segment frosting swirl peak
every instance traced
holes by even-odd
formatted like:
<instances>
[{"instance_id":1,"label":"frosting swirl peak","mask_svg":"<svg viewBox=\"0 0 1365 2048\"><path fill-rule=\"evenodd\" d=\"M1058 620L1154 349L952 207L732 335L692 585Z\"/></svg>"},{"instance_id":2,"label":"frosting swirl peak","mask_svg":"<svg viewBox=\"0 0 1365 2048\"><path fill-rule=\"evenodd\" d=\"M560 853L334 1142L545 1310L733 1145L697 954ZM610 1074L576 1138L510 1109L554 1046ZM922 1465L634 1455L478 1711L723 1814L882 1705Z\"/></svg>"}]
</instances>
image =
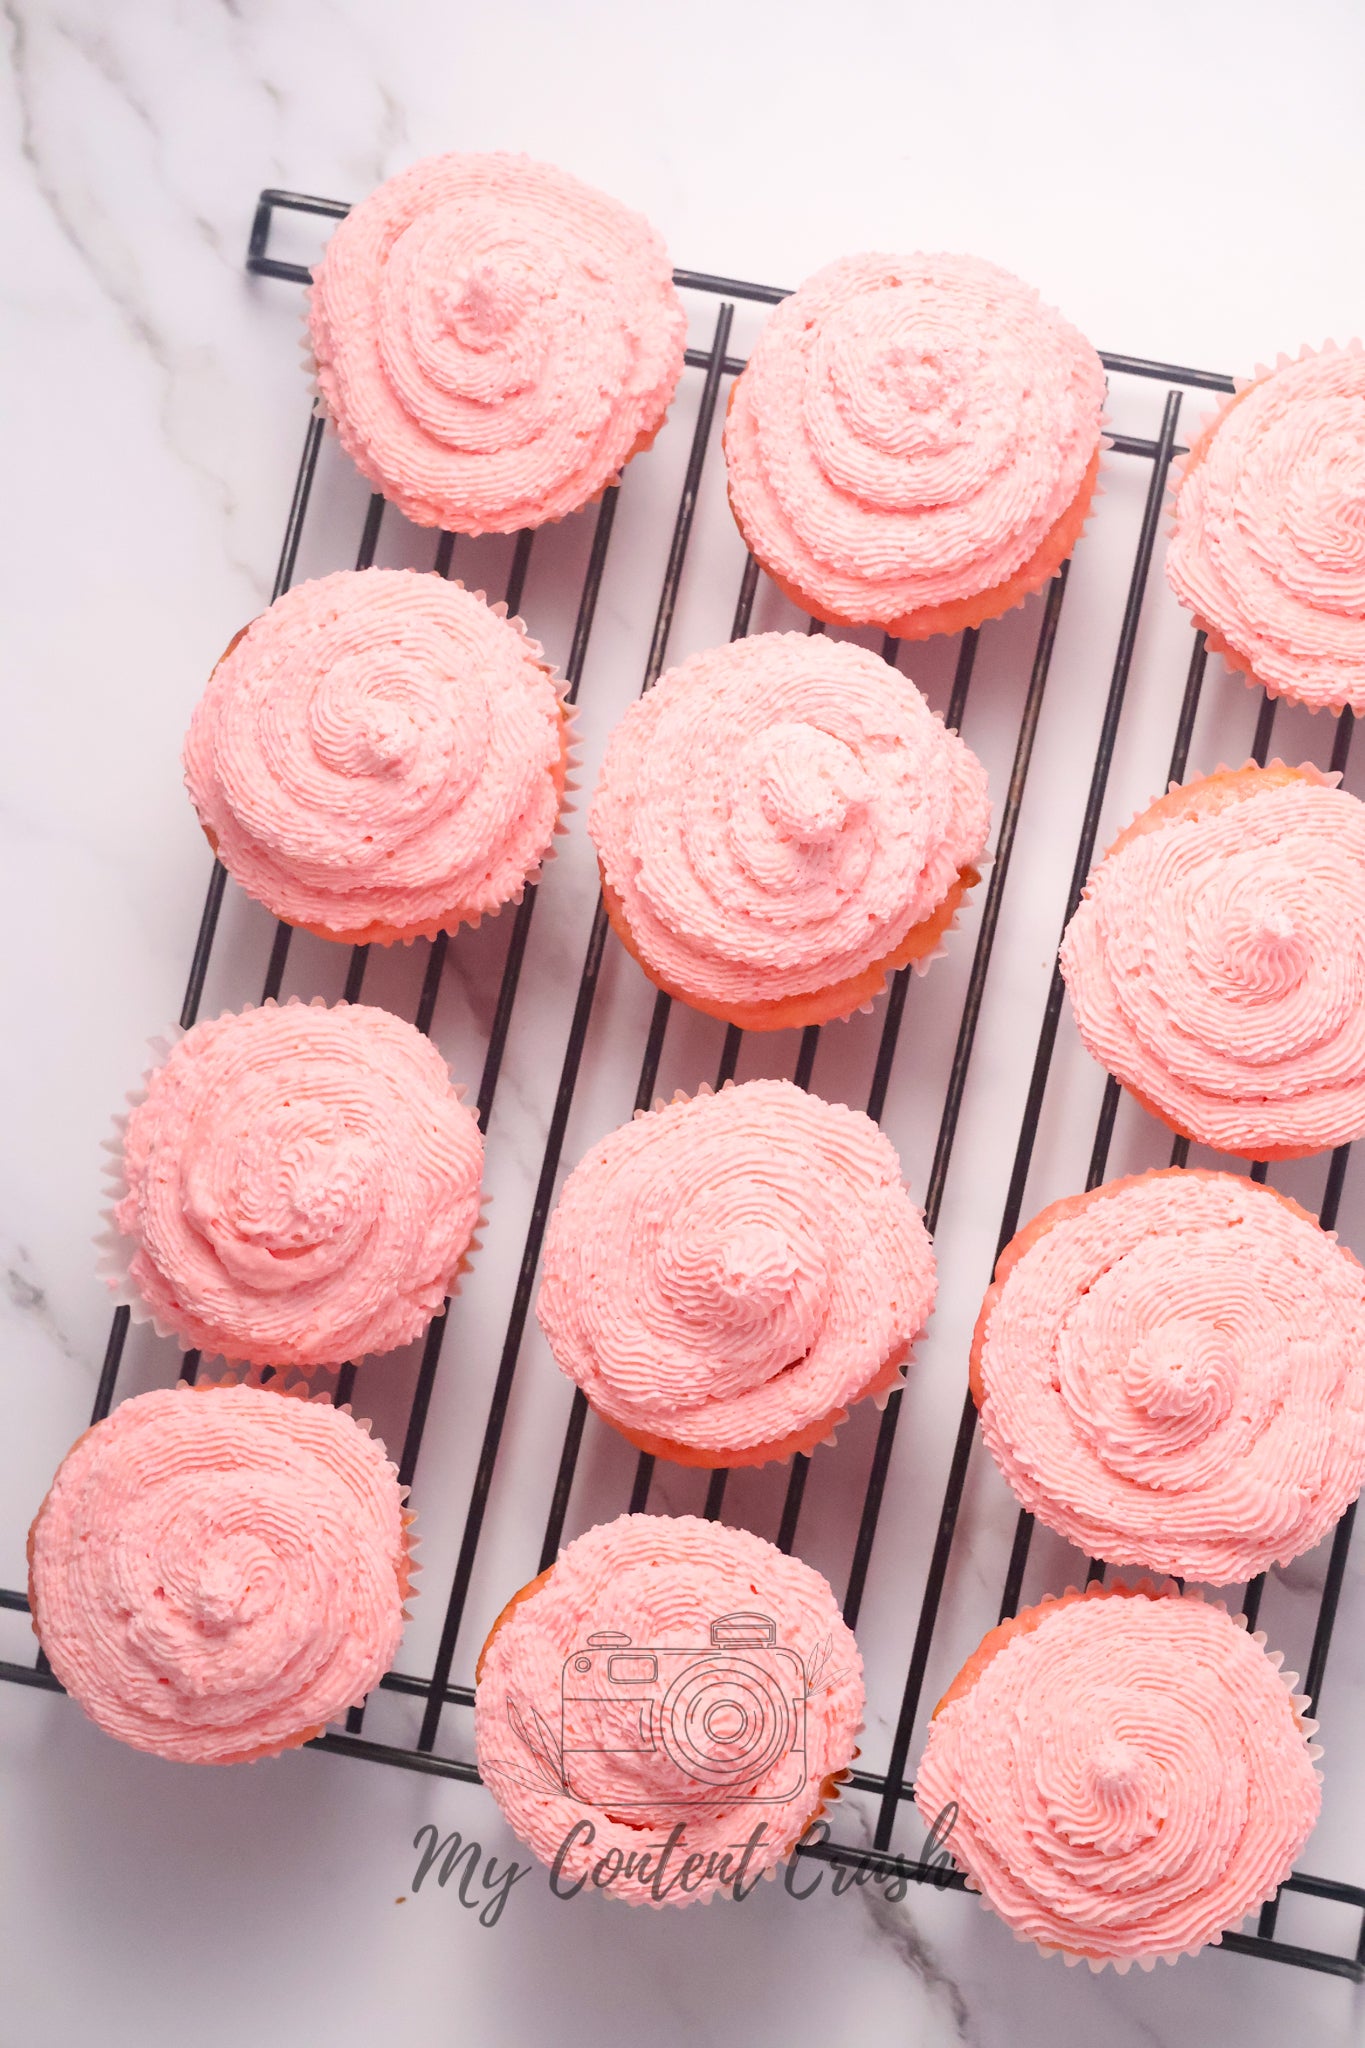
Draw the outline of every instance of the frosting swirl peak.
<instances>
[{"instance_id":1,"label":"frosting swirl peak","mask_svg":"<svg viewBox=\"0 0 1365 2048\"><path fill-rule=\"evenodd\" d=\"M760 1005L839 986L887 958L913 928L937 911L985 846L990 821L986 777L977 758L931 711L915 685L879 657L849 643L794 633L768 633L700 653L667 674L629 710L612 737L587 819L609 891L615 893L646 968L699 1006Z\"/></svg>"},{"instance_id":2,"label":"frosting swirl peak","mask_svg":"<svg viewBox=\"0 0 1365 2048\"><path fill-rule=\"evenodd\" d=\"M931 1243L902 1183L896 1151L869 1118L779 1080L760 1080L660 1106L610 1134L583 1159L567 1181L547 1231L538 1313L556 1359L605 1417L627 1432L664 1440L718 1462L773 1448L804 1432L827 1437L849 1403L870 1391L924 1327L934 1301L935 1269Z\"/></svg>"},{"instance_id":3,"label":"frosting swirl peak","mask_svg":"<svg viewBox=\"0 0 1365 2048\"><path fill-rule=\"evenodd\" d=\"M311 1367L392 1349L421 1333L452 1287L478 1222L483 1148L476 1120L452 1088L445 1062L427 1038L389 1012L362 1005L304 1005L295 1001L203 1021L173 1047L128 1120L115 1222L125 1241L126 1279L159 1327L191 1346L234 1359Z\"/></svg>"},{"instance_id":4,"label":"frosting swirl peak","mask_svg":"<svg viewBox=\"0 0 1365 2048\"><path fill-rule=\"evenodd\" d=\"M917 1807L928 1823L953 1803L952 1853L973 1884L1016 1934L1049 1952L1127 1966L1193 1952L1236 1925L1287 1877L1317 1817L1321 1794L1302 1706L1261 1644L1221 1608L1188 1594L1096 1590L1045 1602L991 1633L936 1711L914 1785Z\"/></svg>"},{"instance_id":5,"label":"frosting swirl peak","mask_svg":"<svg viewBox=\"0 0 1365 2048\"><path fill-rule=\"evenodd\" d=\"M1080 1033L1094 1056L1179 1131L1221 1150L1257 1157L1296 1156L1337 1145L1365 1131L1365 806L1311 768L1295 770L1274 762L1266 769L1223 770L1172 791L1141 815L1092 871L1059 955Z\"/></svg>"},{"instance_id":6,"label":"frosting swirl peak","mask_svg":"<svg viewBox=\"0 0 1365 2048\"><path fill-rule=\"evenodd\" d=\"M842 258L817 273L774 310L734 390L724 435L731 497L738 522L758 559L823 617L896 627L920 612L1002 586L1033 560L1083 488L1097 459L1105 388L1102 365L1093 348L1028 286L990 263L963 255L870 255Z\"/></svg>"},{"instance_id":7,"label":"frosting swirl peak","mask_svg":"<svg viewBox=\"0 0 1365 2048\"><path fill-rule=\"evenodd\" d=\"M229 1763L300 1744L361 1699L394 1660L409 1580L407 1524L395 1468L367 1431L333 1406L244 1385L157 1390L128 1400L81 1438L63 1462L32 1529L30 1593L36 1628L57 1677L105 1731L137 1748L184 1762Z\"/></svg>"},{"instance_id":8,"label":"frosting swirl peak","mask_svg":"<svg viewBox=\"0 0 1365 2048\"><path fill-rule=\"evenodd\" d=\"M985 1441L1024 1507L1090 1555L1215 1584L1244 1581L1317 1545L1365 1483L1365 1273L1354 1258L1286 1197L1237 1175L1174 1169L1113 1182L1045 1209L1004 1251L977 1322L971 1371Z\"/></svg>"},{"instance_id":9,"label":"frosting swirl peak","mask_svg":"<svg viewBox=\"0 0 1365 2048\"><path fill-rule=\"evenodd\" d=\"M433 156L390 179L341 221L314 275L309 326L322 400L356 466L411 520L463 533L506 532L564 517L600 493L661 423L683 367L686 321L661 240L641 217L561 171L522 156L491 153Z\"/></svg>"},{"instance_id":10,"label":"frosting swirl peak","mask_svg":"<svg viewBox=\"0 0 1365 2048\"><path fill-rule=\"evenodd\" d=\"M564 710L538 645L478 596L431 574L370 569L340 572L290 589L248 627L218 664L194 713L183 751L187 789L225 865L247 891L290 922L362 939L425 936L515 901L551 848L564 776Z\"/></svg>"},{"instance_id":11,"label":"frosting swirl peak","mask_svg":"<svg viewBox=\"0 0 1365 2048\"><path fill-rule=\"evenodd\" d=\"M1172 588L1210 632L1210 643L1267 690L1318 707L1365 709L1365 349L1355 341L1348 347L1303 352L1243 386L1201 433L1187 457L1176 488L1173 531L1165 563Z\"/></svg>"}]
</instances>

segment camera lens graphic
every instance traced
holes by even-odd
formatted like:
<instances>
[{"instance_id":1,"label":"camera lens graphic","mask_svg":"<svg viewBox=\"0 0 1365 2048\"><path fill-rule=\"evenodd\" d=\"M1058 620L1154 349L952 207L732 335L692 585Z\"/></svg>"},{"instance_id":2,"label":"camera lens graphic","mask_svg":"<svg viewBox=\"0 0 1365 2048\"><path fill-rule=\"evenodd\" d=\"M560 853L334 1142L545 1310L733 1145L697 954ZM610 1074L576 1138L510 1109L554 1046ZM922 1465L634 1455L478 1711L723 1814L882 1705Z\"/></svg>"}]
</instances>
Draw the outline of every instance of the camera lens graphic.
<instances>
[{"instance_id":1,"label":"camera lens graphic","mask_svg":"<svg viewBox=\"0 0 1365 2048\"><path fill-rule=\"evenodd\" d=\"M791 1735L792 1712L777 1675L747 1661L731 1658L702 1660L686 1668L666 1693L659 1719L659 1733L665 1753L679 1770L705 1783L724 1786L757 1780L789 1747Z\"/></svg>"}]
</instances>

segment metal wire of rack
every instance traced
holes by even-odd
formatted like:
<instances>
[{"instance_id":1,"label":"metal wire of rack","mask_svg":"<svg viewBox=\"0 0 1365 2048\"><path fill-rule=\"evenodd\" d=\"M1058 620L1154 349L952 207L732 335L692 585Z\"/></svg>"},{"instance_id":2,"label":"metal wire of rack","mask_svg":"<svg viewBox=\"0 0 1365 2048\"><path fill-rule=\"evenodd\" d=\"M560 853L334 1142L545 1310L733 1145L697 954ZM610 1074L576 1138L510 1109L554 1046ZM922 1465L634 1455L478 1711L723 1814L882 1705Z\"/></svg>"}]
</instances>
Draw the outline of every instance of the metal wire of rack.
<instances>
[{"instance_id":1,"label":"metal wire of rack","mask_svg":"<svg viewBox=\"0 0 1365 2048\"><path fill-rule=\"evenodd\" d=\"M423 1702L417 1740L405 1745L366 1734L363 1708L312 1747L477 1784L477 1766L437 1746L445 1708L471 1709L474 1689L452 1675L607 944L608 920L599 897L583 961L526 1234L483 1428L436 1655L427 1677L390 1671L380 1688ZM851 1785L876 1803L872 1844L831 1840L802 1846L802 1854L962 1889L961 1877L891 1849L895 1819L913 1790L905 1774L959 1521L975 1432L975 1406L966 1394L952 1450L886 1769L853 1771ZM1156 437L1110 434L1115 450L1152 465L1060 931L1076 904L1094 855L1119 729L1185 391L1231 392L1232 379L1212 372L1104 353L1110 374L1152 380L1168 387ZM1066 567L1047 588L1019 713L1011 767L952 1054L925 1195L926 1226L937 1227L1068 580ZM722 384L744 367L729 351L736 303L778 304L782 289L678 269L677 285L719 301L710 346L688 348L686 362L703 380L641 687L653 685L665 661ZM1328 1901L1360 1917L1354 1947L1304 1946L1276 1937L1279 1897L1262 1909L1255 1932L1225 1934L1223 1948L1365 1982L1365 1888L1295 1870L1281 1889ZM1018 1229L1063 1006L1061 972L1053 961L998 1237L1001 1249ZM898 1389L881 1413L844 1591L844 1616L856 1628L862 1607L904 1398ZM488 1130L538 895L531 886L513 914L476 1097L479 1125ZM597 508L564 674L567 699L578 699L619 502L613 486ZM311 270L267 253L277 213L340 219L350 209L341 202L267 188L258 199L246 261L251 273L307 286ZM1303 1686L1317 1715L1355 1516L1354 1506L1340 1520L1331 1543ZM448 1321L444 1310L430 1326L420 1355L398 1461L401 1484L413 1484ZM575 1389L546 1514L539 1569L553 1562L562 1538L589 1411ZM318 466L323 422L309 418L272 595L292 584ZM910 970L899 971L885 1000L866 1110L878 1120L885 1108L909 993ZM225 894L226 872L214 862L178 1021L188 1029L198 1016ZM1203 635L1196 632L1170 755L1170 780L1185 774L1207 666ZM672 1003L657 994L640 1062L636 1107L654 1100ZM101 1420L112 1407L129 1329L129 1309L114 1312L90 1421ZM788 1552L796 1541L811 1459L801 1454L792 1460L775 1541ZM1086 1178L1087 1189L1104 1180L1121 1092L1111 1076L1105 1087ZM1033 1532L1032 1517L1019 1513L999 1610L1002 1619L1017 1611ZM945 723L960 727L973 680L979 635L969 629L959 642ZM430 943L413 1021L430 1032L449 946L444 934ZM511 615L520 610L536 534L517 535L504 596ZM259 999L278 996L287 966L292 928L277 925ZM1332 1153L1320 1215L1325 1228L1335 1226L1351 1148ZM748 557L737 596L731 637L748 632L761 572ZM370 566L379 544L385 501L371 496L354 566ZM34 1664L0 1661L0 1678L60 1691L41 1653ZM809 1086L821 1037L818 1025L801 1032L793 1078ZM633 1513L648 1508L656 1461L639 1454L628 1504ZM1260 763L1268 757L1277 706L1262 698L1251 752ZM714 1085L735 1076L743 1033L728 1027ZM1330 767L1345 770L1353 729L1349 710L1336 720ZM369 949L351 949L343 995L360 999ZM721 1516L729 1474L720 1469L709 1478L705 1515ZM450 574L455 536L438 536L433 568ZM1246 1587L1243 1610L1254 1627L1265 1578ZM349 1401L357 1369L342 1367L333 1398ZM0 1589L0 1608L27 1612L26 1593ZM200 1360L192 1351L181 1361L181 1378L193 1382ZM1170 1163L1184 1164L1189 1144L1175 1140ZM1098 1559L1089 1562L1088 1580L1104 1576Z\"/></svg>"}]
</instances>

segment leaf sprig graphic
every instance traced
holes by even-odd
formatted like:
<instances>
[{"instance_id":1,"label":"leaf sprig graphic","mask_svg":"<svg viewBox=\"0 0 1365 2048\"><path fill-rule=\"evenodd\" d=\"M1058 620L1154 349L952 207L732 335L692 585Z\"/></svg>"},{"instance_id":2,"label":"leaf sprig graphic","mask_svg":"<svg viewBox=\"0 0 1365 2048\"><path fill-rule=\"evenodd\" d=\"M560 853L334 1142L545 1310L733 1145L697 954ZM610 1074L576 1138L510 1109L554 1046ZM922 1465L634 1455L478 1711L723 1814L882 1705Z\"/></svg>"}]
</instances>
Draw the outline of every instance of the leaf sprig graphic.
<instances>
[{"instance_id":1,"label":"leaf sprig graphic","mask_svg":"<svg viewBox=\"0 0 1365 2048\"><path fill-rule=\"evenodd\" d=\"M820 1687L832 1654L833 1641L832 1634L826 1636L814 1651L805 1668L805 1698L811 1698Z\"/></svg>"},{"instance_id":2,"label":"leaf sprig graphic","mask_svg":"<svg viewBox=\"0 0 1365 2048\"><path fill-rule=\"evenodd\" d=\"M510 1695L506 1703L507 1719L514 1733L530 1755L549 1784L556 1792L563 1793L568 1790L559 1742L554 1732L534 1705L530 1705L525 1715Z\"/></svg>"}]
</instances>

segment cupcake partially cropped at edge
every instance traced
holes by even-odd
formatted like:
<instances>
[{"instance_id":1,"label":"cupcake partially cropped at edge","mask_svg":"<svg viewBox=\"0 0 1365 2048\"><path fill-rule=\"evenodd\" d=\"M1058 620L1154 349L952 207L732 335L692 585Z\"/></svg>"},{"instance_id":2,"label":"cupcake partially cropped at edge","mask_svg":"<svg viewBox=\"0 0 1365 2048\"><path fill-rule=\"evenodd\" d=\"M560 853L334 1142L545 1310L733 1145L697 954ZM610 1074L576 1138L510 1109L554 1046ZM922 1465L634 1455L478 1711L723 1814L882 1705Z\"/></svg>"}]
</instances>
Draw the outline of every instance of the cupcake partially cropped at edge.
<instances>
[{"instance_id":1,"label":"cupcake partially cropped at edge","mask_svg":"<svg viewBox=\"0 0 1365 2048\"><path fill-rule=\"evenodd\" d=\"M653 982L692 1007L752 1030L782 1029L845 1017L871 1002L896 968L929 964L977 875L991 820L985 770L959 737L947 730L911 681L873 653L820 636L769 632L700 653L663 676L627 713L611 737L588 816L612 926Z\"/></svg>"},{"instance_id":2,"label":"cupcake partially cropped at edge","mask_svg":"<svg viewBox=\"0 0 1365 2048\"><path fill-rule=\"evenodd\" d=\"M932 1308L937 1279L932 1244L902 1181L896 1151L870 1118L780 1080L758 1080L662 1105L608 1135L582 1159L565 1184L546 1234L538 1314L558 1364L582 1387L593 1407L639 1448L682 1463L710 1466L755 1465L827 1442L852 1403L870 1395L884 1405Z\"/></svg>"},{"instance_id":3,"label":"cupcake partially cropped at edge","mask_svg":"<svg viewBox=\"0 0 1365 2048\"><path fill-rule=\"evenodd\" d=\"M479 596L432 574L370 569L340 572L290 589L238 636L216 666L191 721L183 752L187 787L207 836L232 877L277 916L337 941L384 944L455 929L517 900L549 852L563 801L568 754L566 709L536 642Z\"/></svg>"},{"instance_id":4,"label":"cupcake partially cropped at edge","mask_svg":"<svg viewBox=\"0 0 1365 2048\"><path fill-rule=\"evenodd\" d=\"M989 1632L937 1706L915 1780L915 1802L927 1826L947 1814L946 1844L968 1880L1017 1936L1071 1963L1151 1967L1217 1942L1273 1894L1288 1876L1319 1814L1321 1786L1306 1699L1293 1693L1298 1679L1220 1606L1174 1589L1095 1587L1041 1602Z\"/></svg>"},{"instance_id":5,"label":"cupcake partially cropped at edge","mask_svg":"<svg viewBox=\"0 0 1365 2048\"><path fill-rule=\"evenodd\" d=\"M475 1116L462 1102L439 1051L411 1025L378 1007L290 1002L202 1021L170 1048L128 1117L114 1171L113 1232L106 1246L108 1280L122 1300L184 1346L232 1360L310 1368L392 1349L419 1336L455 1287L480 1219L482 1142Z\"/></svg>"},{"instance_id":6,"label":"cupcake partially cropped at edge","mask_svg":"<svg viewBox=\"0 0 1365 2048\"><path fill-rule=\"evenodd\" d=\"M1274 764L1219 770L1173 789L1141 813L1093 868L1062 943L1060 959L1078 1029L1089 1050L1142 1103L1178 1133L1222 1151L1260 1159L1294 1158L1336 1146L1365 1133L1365 805L1313 766Z\"/></svg>"},{"instance_id":7,"label":"cupcake partially cropped at edge","mask_svg":"<svg viewBox=\"0 0 1365 2048\"><path fill-rule=\"evenodd\" d=\"M970 1378L986 1443L1024 1508L1090 1555L1216 1585L1245 1581L1316 1546L1365 1483L1365 1270L1294 1201L1241 1175L1172 1168L1112 1182L1044 1209L1003 1251L976 1324Z\"/></svg>"},{"instance_id":8,"label":"cupcake partially cropped at edge","mask_svg":"<svg viewBox=\"0 0 1365 2048\"><path fill-rule=\"evenodd\" d=\"M856 1755L864 1703L861 1656L827 1582L814 1569L749 1532L697 1518L625 1515L572 1541L549 1569L520 1590L497 1617L476 1667L475 1736L479 1772L517 1836L553 1870L560 1896L586 1884L633 1905L682 1906L723 1893L742 1897L789 1856L805 1830L834 1798Z\"/></svg>"},{"instance_id":9,"label":"cupcake partially cropped at edge","mask_svg":"<svg viewBox=\"0 0 1365 2048\"><path fill-rule=\"evenodd\" d=\"M1094 348L1029 286L988 261L952 254L864 255L843 258L818 271L774 310L733 390L724 433L731 506L747 546L775 582L802 608L828 623L878 625L897 637L919 638L978 625L1020 603L1057 573L1079 540L1097 481L1106 386L1102 363Z\"/></svg>"},{"instance_id":10,"label":"cupcake partially cropped at edge","mask_svg":"<svg viewBox=\"0 0 1365 2048\"><path fill-rule=\"evenodd\" d=\"M465 534L514 531L562 518L599 496L660 429L683 367L687 322L661 238L642 217L563 171L519 155L453 153L425 159L385 182L338 225L313 276L308 327L322 406L359 471L413 522Z\"/></svg>"},{"instance_id":11,"label":"cupcake partially cropped at edge","mask_svg":"<svg viewBox=\"0 0 1365 2048\"><path fill-rule=\"evenodd\" d=\"M1313 708L1365 710L1365 349L1354 341L1281 358L1274 369L1258 369L1203 427L1176 471L1173 529L1165 569L1172 587L1208 635L1208 644L1252 683Z\"/></svg>"},{"instance_id":12,"label":"cupcake partially cropped at edge","mask_svg":"<svg viewBox=\"0 0 1365 2048\"><path fill-rule=\"evenodd\" d=\"M361 1701L392 1663L400 1642L412 1571L410 1522L395 1468L378 1442L343 1409L264 1388L201 1385L154 1391L127 1400L80 1438L63 1461L31 1528L29 1593L33 1625L55 1675L103 1731L138 1749L179 1762L228 1765L300 1746Z\"/></svg>"}]
</instances>

